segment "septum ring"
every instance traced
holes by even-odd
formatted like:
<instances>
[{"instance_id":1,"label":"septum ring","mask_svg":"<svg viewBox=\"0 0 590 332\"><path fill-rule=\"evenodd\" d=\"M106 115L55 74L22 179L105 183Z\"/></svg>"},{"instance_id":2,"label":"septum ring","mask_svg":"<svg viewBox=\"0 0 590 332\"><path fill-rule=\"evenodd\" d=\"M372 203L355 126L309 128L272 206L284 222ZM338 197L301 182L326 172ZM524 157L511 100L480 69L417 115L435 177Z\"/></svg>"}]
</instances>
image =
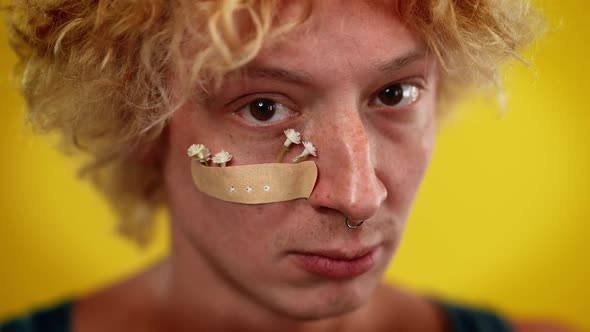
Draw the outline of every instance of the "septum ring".
<instances>
[{"instance_id":1,"label":"septum ring","mask_svg":"<svg viewBox=\"0 0 590 332\"><path fill-rule=\"evenodd\" d=\"M345 223L348 228L351 229L356 229L360 227L364 222L364 220L361 220L359 223L355 224L351 224L351 220L347 217L345 219Z\"/></svg>"}]
</instances>

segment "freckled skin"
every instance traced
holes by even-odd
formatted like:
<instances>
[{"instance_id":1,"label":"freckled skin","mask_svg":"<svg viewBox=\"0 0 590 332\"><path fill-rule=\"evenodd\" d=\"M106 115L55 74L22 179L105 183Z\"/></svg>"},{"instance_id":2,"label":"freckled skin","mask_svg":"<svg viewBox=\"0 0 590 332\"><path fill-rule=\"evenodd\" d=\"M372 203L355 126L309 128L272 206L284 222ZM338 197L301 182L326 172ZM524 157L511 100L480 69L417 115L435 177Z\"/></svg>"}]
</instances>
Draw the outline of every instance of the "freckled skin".
<instances>
[{"instance_id":1,"label":"freckled skin","mask_svg":"<svg viewBox=\"0 0 590 332\"><path fill-rule=\"evenodd\" d=\"M218 109L208 109L195 103L189 103L174 116L170 123L169 152L166 162L166 185L173 222L173 256L190 257L191 262L178 260L178 286L204 269L212 270L211 278L201 281L219 288L231 289L235 296L247 298L258 306L289 317L310 319L335 316L356 309L369 300L399 242L412 201L429 161L434 140L435 76L428 77L429 89L411 109L382 111L369 104L374 93L400 76L380 74L373 65L423 45L393 16L356 2L333 3L327 0L315 6L311 17L284 41L268 47L255 59L255 63L311 73L313 87L292 87L279 83L277 90L296 102L300 109L292 121L262 133L242 126L233 115ZM318 150L317 164L319 171L318 181L310 199L254 206L227 203L207 196L195 189L190 178L190 164L185 151L191 143L204 143L214 152L225 149L234 156L231 165L273 162L284 139L282 130L289 126L301 132L303 139L312 141ZM312 276L293 267L287 255L290 250L355 249L379 244L381 253L375 267L364 275L345 281L336 281ZM365 224L354 232L344 226L345 215L354 220L366 220ZM407 74L422 74L434 65L428 58L421 65L409 70ZM221 89L219 99L231 94L232 81L228 80L229 89ZM293 145L286 160L299 153L303 147ZM341 30L344 19L351 30Z\"/></svg>"}]
</instances>

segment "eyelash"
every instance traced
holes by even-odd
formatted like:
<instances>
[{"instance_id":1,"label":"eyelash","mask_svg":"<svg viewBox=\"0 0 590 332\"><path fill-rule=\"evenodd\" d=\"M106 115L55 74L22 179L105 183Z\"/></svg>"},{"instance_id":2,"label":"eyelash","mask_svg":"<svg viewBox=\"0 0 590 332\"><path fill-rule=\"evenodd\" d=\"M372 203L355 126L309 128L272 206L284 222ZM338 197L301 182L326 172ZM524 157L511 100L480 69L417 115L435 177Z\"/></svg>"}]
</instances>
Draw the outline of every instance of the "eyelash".
<instances>
[{"instance_id":1,"label":"eyelash","mask_svg":"<svg viewBox=\"0 0 590 332\"><path fill-rule=\"evenodd\" d=\"M233 112L233 115L248 119L243 120L248 126L260 128L269 127L274 127L300 114L287 104L293 104L290 102L281 102L280 99L286 99L275 95L265 96L261 94L251 94L250 98L246 103L241 103L239 108ZM372 96L369 104L382 108L400 108L407 107L419 101L425 89L423 84L412 82L395 82L383 87ZM273 121L263 120L259 120L254 117L251 112L251 105L258 100L260 108L262 106L261 102L265 101L269 101L273 103L273 107L280 107L284 117L282 119ZM380 94L394 87L401 87L402 91L401 100L394 105L388 105L382 101L378 102L378 98L380 98ZM275 117L276 113L273 113L269 119ZM410 100L404 102L404 98ZM393 95L396 98L401 96Z\"/></svg>"},{"instance_id":2,"label":"eyelash","mask_svg":"<svg viewBox=\"0 0 590 332\"><path fill-rule=\"evenodd\" d=\"M286 97L281 97L276 94L265 95L256 93L249 95L250 98L245 102L240 103L238 108L233 113L234 116L245 118L248 118L241 122L247 122L246 124L251 127L263 128L266 127L274 127L290 118L296 117L300 112L295 111L296 107L292 101L284 101ZM282 108L281 112L288 113L290 114L284 114L284 118L276 121L262 121L255 119L253 115L248 112L248 108L256 101L269 101L273 102L275 107L278 106ZM274 113L271 117L275 117Z\"/></svg>"},{"instance_id":3,"label":"eyelash","mask_svg":"<svg viewBox=\"0 0 590 332\"><path fill-rule=\"evenodd\" d=\"M371 103L379 107L383 107L400 108L408 106L413 104L417 102L420 98L424 90L424 88L422 84L407 82L397 82L388 85L380 89L376 94L371 97ZM393 96L401 98L395 105L389 105L382 101L378 103L377 101L381 94L392 87L400 87L402 91L401 92L401 96Z\"/></svg>"}]
</instances>

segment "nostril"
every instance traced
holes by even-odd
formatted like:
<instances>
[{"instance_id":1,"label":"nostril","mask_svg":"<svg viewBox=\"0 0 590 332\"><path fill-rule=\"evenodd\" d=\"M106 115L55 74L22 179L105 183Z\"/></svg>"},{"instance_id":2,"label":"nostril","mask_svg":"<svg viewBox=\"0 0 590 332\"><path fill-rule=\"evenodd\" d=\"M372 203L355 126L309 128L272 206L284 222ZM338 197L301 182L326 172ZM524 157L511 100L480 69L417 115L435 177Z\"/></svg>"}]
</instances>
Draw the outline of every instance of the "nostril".
<instances>
[{"instance_id":1,"label":"nostril","mask_svg":"<svg viewBox=\"0 0 590 332\"><path fill-rule=\"evenodd\" d=\"M345 185L338 186L338 183L333 183L324 178L325 183L319 183L316 186L309 199L311 205L317 209L328 209L337 211L351 219L356 221L369 219L375 215L387 197L387 193L383 184L377 179L368 183L371 185L360 188L349 183Z\"/></svg>"},{"instance_id":2,"label":"nostril","mask_svg":"<svg viewBox=\"0 0 590 332\"><path fill-rule=\"evenodd\" d=\"M364 220L369 219L375 215L379 209L381 205L382 201L377 197L373 195L367 195L365 194L353 201L350 201L344 206L342 208L343 213L353 220Z\"/></svg>"}]
</instances>

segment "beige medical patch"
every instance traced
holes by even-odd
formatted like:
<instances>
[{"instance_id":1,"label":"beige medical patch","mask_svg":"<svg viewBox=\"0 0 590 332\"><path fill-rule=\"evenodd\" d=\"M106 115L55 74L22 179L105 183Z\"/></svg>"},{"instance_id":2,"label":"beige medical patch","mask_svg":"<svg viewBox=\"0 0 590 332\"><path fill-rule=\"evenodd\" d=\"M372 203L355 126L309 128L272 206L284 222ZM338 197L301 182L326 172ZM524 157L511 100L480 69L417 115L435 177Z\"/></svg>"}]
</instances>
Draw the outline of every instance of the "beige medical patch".
<instances>
[{"instance_id":1,"label":"beige medical patch","mask_svg":"<svg viewBox=\"0 0 590 332\"><path fill-rule=\"evenodd\" d=\"M271 203L291 200L299 198L309 198L314 187L317 177L317 168L314 161L305 161L297 164L279 163L270 163L240 166L210 167L205 166L193 159L191 166L193 181L199 190L213 197L226 201L238 203L251 204Z\"/></svg>"}]
</instances>

